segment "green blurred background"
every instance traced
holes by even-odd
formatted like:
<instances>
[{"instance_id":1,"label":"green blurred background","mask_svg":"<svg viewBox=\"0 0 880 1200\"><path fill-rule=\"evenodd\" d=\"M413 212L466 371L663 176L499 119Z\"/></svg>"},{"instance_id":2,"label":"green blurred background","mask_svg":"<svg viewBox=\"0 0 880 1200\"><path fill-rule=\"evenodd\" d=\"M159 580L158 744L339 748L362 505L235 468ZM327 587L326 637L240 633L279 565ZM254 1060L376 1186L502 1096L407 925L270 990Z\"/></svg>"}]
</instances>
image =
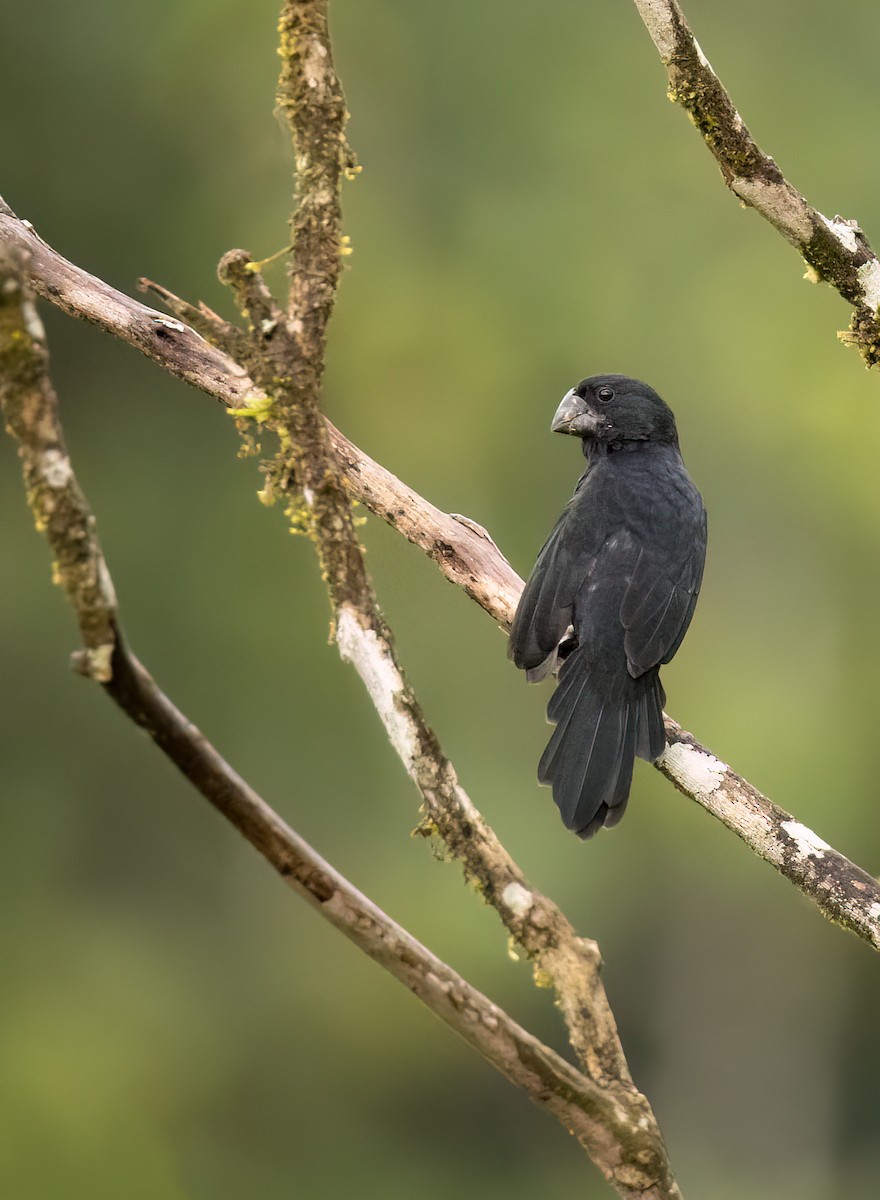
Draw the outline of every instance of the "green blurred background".
<instances>
[{"instance_id":1,"label":"green blurred background","mask_svg":"<svg viewBox=\"0 0 880 1200\"><path fill-rule=\"evenodd\" d=\"M582 467L576 446L547 432L558 397L582 374L618 370L648 379L675 407L687 461L710 510L710 550L703 597L684 650L664 674L671 712L721 757L872 873L880 870L877 792L880 381L834 339L849 313L832 291L803 282L801 261L772 229L737 205L683 113L665 101L665 73L631 3L333 0L334 39L364 173L345 189L346 228L354 243L331 332L325 407L345 433L434 502L483 523L524 574ZM1 443L0 772L4 816L0 855L0 1193L14 1200L259 1200L611 1194L575 1144L285 888L95 689L66 669L76 633L22 499L13 446ZM533 772L545 738L546 689L526 689L495 626L411 547L371 518L364 531L372 572L412 681L470 793L525 869L602 946L608 988L637 1081L653 1100L686 1196L873 1200L880 1188L880 963L864 944L826 923L794 889L643 764L623 827L584 846L565 832ZM73 458L96 511L131 641L163 686L282 814L360 887L529 1027L561 1048L560 1019L508 950L497 919L411 832L418 803L357 680L327 644L328 613L311 546L255 500L260 479L218 406L93 329L45 311ZM4 105L2 194L60 252L128 292L142 273L232 315L213 268L229 246L268 256L285 243L291 158L273 107L276 0L49 1L8 12L0 52ZM795 0L727 6L692 0L687 9L703 45L760 142L823 212L855 218L880 241L880 189L872 138L880 9L868 0L838 6Z\"/></svg>"}]
</instances>

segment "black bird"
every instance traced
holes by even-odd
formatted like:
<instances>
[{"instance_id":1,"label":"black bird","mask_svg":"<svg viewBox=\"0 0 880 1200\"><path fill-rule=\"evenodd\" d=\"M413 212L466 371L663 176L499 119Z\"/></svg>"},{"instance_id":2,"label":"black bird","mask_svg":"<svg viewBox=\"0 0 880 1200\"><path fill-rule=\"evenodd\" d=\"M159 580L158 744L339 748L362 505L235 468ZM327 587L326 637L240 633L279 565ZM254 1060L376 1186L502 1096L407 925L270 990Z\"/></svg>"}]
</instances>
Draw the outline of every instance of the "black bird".
<instances>
[{"instance_id":1,"label":"black bird","mask_svg":"<svg viewBox=\"0 0 880 1200\"><path fill-rule=\"evenodd\" d=\"M613 374L586 377L565 395L551 423L551 431L580 437L588 465L542 549L519 602L510 636L509 655L534 683L562 665L546 715L555 728L538 767L539 782L550 784L565 825L584 839L621 819L628 799L635 756L654 762L666 746L662 712L665 699L658 668L673 658L689 626L700 588L706 549L706 517L702 500L682 461L673 413L650 386L626 376Z\"/></svg>"}]
</instances>

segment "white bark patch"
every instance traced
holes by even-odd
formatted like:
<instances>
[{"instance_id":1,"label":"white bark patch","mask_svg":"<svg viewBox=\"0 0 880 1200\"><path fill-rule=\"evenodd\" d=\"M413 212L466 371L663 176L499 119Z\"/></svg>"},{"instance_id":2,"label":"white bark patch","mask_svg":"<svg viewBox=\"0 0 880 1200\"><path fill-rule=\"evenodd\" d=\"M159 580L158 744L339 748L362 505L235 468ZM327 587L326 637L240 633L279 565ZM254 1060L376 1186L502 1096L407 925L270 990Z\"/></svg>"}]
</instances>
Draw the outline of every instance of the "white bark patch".
<instances>
[{"instance_id":1,"label":"white bark patch","mask_svg":"<svg viewBox=\"0 0 880 1200\"><path fill-rule=\"evenodd\" d=\"M418 752L418 738L414 723L399 702L404 690L403 680L392 660L387 647L375 632L362 626L355 609L350 604L343 604L338 612L336 626L336 640L340 655L346 661L352 663L360 676L388 733L389 739L411 775Z\"/></svg>"},{"instance_id":2,"label":"white bark patch","mask_svg":"<svg viewBox=\"0 0 880 1200\"><path fill-rule=\"evenodd\" d=\"M111 612L115 613L117 606L117 599L113 583L104 559L101 556L98 561L97 570L98 585L105 605Z\"/></svg>"},{"instance_id":3,"label":"white bark patch","mask_svg":"<svg viewBox=\"0 0 880 1200\"><path fill-rule=\"evenodd\" d=\"M706 57L698 41L694 39L693 43L695 51L702 66L710 71L714 75L714 71L709 61Z\"/></svg>"},{"instance_id":4,"label":"white bark patch","mask_svg":"<svg viewBox=\"0 0 880 1200\"><path fill-rule=\"evenodd\" d=\"M880 920L880 902L873 902L869 908L868 913L869 920Z\"/></svg>"},{"instance_id":5,"label":"white bark patch","mask_svg":"<svg viewBox=\"0 0 880 1200\"><path fill-rule=\"evenodd\" d=\"M112 681L112 671L111 662L114 649L114 643L106 643L99 646L88 648L85 652L86 674L92 679L101 683L106 683Z\"/></svg>"},{"instance_id":6,"label":"white bark patch","mask_svg":"<svg viewBox=\"0 0 880 1200\"><path fill-rule=\"evenodd\" d=\"M857 273L862 289L865 304L876 313L880 307L880 263L875 257L858 268Z\"/></svg>"},{"instance_id":7,"label":"white bark patch","mask_svg":"<svg viewBox=\"0 0 880 1200\"><path fill-rule=\"evenodd\" d=\"M462 787L458 784L450 763L449 767L454 782L455 792L460 811L465 819L475 825L482 824L482 817L467 794Z\"/></svg>"},{"instance_id":8,"label":"white bark patch","mask_svg":"<svg viewBox=\"0 0 880 1200\"><path fill-rule=\"evenodd\" d=\"M42 455L42 474L47 485L52 489L59 490L67 486L72 477L72 469L70 461L67 455L56 449L49 449Z\"/></svg>"},{"instance_id":9,"label":"white bark patch","mask_svg":"<svg viewBox=\"0 0 880 1200\"><path fill-rule=\"evenodd\" d=\"M326 66L321 60L326 58L326 48L319 42L311 39L307 44L302 60L306 81L309 88L316 89L319 85Z\"/></svg>"},{"instance_id":10,"label":"white bark patch","mask_svg":"<svg viewBox=\"0 0 880 1200\"><path fill-rule=\"evenodd\" d=\"M831 846L810 829L796 820L781 821L781 828L796 844L798 854L802 857L813 857L820 859L824 857L826 851L832 850Z\"/></svg>"},{"instance_id":11,"label":"white bark patch","mask_svg":"<svg viewBox=\"0 0 880 1200\"><path fill-rule=\"evenodd\" d=\"M880 308L880 263L875 257L858 267L857 273L860 283L865 304L875 312ZM822 215L822 220L837 240L849 253L854 254L861 248L858 236L859 230L857 225L837 216L833 220Z\"/></svg>"},{"instance_id":12,"label":"white bark patch","mask_svg":"<svg viewBox=\"0 0 880 1200\"><path fill-rule=\"evenodd\" d=\"M721 787L728 769L727 765L708 753L693 746L683 743L675 743L668 746L659 762L688 793L703 799L708 799Z\"/></svg>"},{"instance_id":13,"label":"white bark patch","mask_svg":"<svg viewBox=\"0 0 880 1200\"><path fill-rule=\"evenodd\" d=\"M533 904L533 897L530 891L514 880L504 888L501 899L505 906L517 916L523 916Z\"/></svg>"},{"instance_id":14,"label":"white bark patch","mask_svg":"<svg viewBox=\"0 0 880 1200\"><path fill-rule=\"evenodd\" d=\"M39 344L45 344L46 339L44 327L38 313L35 305L31 299L27 298L22 308L23 316L26 330L31 339Z\"/></svg>"},{"instance_id":15,"label":"white bark patch","mask_svg":"<svg viewBox=\"0 0 880 1200\"><path fill-rule=\"evenodd\" d=\"M178 320L161 315L152 318L153 323L161 326L175 332L184 333L187 331L187 327Z\"/></svg>"},{"instance_id":16,"label":"white bark patch","mask_svg":"<svg viewBox=\"0 0 880 1200\"><path fill-rule=\"evenodd\" d=\"M832 220L820 214L823 221L838 241L849 251L853 253L859 248L855 228L843 219L837 217Z\"/></svg>"}]
</instances>

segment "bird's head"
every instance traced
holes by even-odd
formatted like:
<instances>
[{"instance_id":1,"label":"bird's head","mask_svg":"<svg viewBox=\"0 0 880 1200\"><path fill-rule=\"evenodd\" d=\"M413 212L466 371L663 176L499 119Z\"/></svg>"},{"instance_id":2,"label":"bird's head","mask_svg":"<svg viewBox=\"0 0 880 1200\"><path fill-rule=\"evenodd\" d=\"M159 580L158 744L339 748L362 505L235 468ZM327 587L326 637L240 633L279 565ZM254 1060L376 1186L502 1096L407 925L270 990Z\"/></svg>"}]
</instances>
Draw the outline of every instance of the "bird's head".
<instances>
[{"instance_id":1,"label":"bird's head","mask_svg":"<svg viewBox=\"0 0 880 1200\"><path fill-rule=\"evenodd\" d=\"M592 376L582 380L563 397L551 424L552 431L577 436L585 440L585 453L588 441L611 445L629 442L655 442L677 444L677 433L674 417L670 409L655 391L646 384L623 375L608 374Z\"/></svg>"}]
</instances>

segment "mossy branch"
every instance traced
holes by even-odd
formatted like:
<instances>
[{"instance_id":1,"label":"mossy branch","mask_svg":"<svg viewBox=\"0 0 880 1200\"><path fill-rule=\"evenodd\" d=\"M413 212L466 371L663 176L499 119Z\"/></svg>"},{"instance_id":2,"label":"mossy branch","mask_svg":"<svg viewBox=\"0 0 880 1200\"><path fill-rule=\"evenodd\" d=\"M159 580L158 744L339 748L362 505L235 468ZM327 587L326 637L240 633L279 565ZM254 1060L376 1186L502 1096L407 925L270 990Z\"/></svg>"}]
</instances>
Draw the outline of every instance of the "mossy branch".
<instances>
[{"instance_id":1,"label":"mossy branch","mask_svg":"<svg viewBox=\"0 0 880 1200\"><path fill-rule=\"evenodd\" d=\"M346 107L334 69L325 0L287 0L279 21L281 68L277 103L290 128L297 169L286 313L275 303L256 265L244 251L231 251L220 263L220 279L230 287L248 324L250 346L246 357L255 381L271 400L260 421L277 436L279 449L268 470L271 482L294 495L288 511L315 541L331 604L338 652L358 670L399 756L421 795L426 828L440 837L541 974L554 986L573 1046L588 1076L613 1100L623 1124L607 1134L608 1145L593 1157L621 1194L678 1195L651 1106L633 1085L599 974L600 960L595 944L579 937L556 905L527 884L521 872L465 794L398 663L391 634L380 611L352 519L344 471L320 407L327 325L333 308L344 252L339 193L344 176L353 161L345 139Z\"/></svg>"},{"instance_id":2,"label":"mossy branch","mask_svg":"<svg viewBox=\"0 0 880 1200\"><path fill-rule=\"evenodd\" d=\"M817 904L827 918L851 930L870 945L880 949L880 884L843 855L809 853L810 847L827 843L783 810L718 759L668 716L666 727L671 750L657 765L682 793L706 809ZM166 339L153 334L159 314L87 273L60 256L21 221L4 215L0 200L0 242L28 251L30 280L35 291L69 314L93 323L136 348L170 372L234 409L240 407L260 415L269 399L240 364L208 344L185 325ZM425 552L449 581L464 591L505 629L511 621L524 583L491 540L479 534L472 524L440 510L360 449L326 420L347 493ZM673 749L678 742L694 749L694 754ZM792 827L801 835L799 843L787 834ZM838 885L841 877L849 881L845 888Z\"/></svg>"},{"instance_id":3,"label":"mossy branch","mask_svg":"<svg viewBox=\"0 0 880 1200\"><path fill-rule=\"evenodd\" d=\"M525 1030L379 909L297 835L227 763L201 733L167 698L125 643L119 629L116 596L98 539L94 517L78 484L65 444L55 393L50 381L44 334L23 278L23 254L4 248L0 254L0 401L8 429L18 444L28 498L38 530L46 535L56 562L56 580L62 584L79 623L85 649L74 657L76 667L96 680L129 717L144 730L205 798L256 848L285 881L321 915L408 988L456 1033L542 1109L554 1115L595 1160L605 1163L610 1156L623 1179L628 1166L622 1148L634 1144L643 1172L630 1167L630 1176L639 1180L656 1164L630 1109L606 1088L581 1073ZM622 1196L676 1197L678 1191L625 1188Z\"/></svg>"},{"instance_id":4,"label":"mossy branch","mask_svg":"<svg viewBox=\"0 0 880 1200\"><path fill-rule=\"evenodd\" d=\"M103 683L112 678L111 662L117 643L115 597L96 536L93 519L73 472L58 414L56 398L47 374L48 356L44 330L25 280L29 252L21 247L0 245L0 403L8 433L17 441L27 499L38 532L45 534L53 552L53 581L62 586L77 615L84 646L75 665L83 673Z\"/></svg>"},{"instance_id":5,"label":"mossy branch","mask_svg":"<svg viewBox=\"0 0 880 1200\"><path fill-rule=\"evenodd\" d=\"M725 183L744 204L755 209L798 250L808 267L808 278L829 283L853 309L850 329L840 334L841 340L856 347L869 368L880 362L880 262L858 223L836 216L830 220L811 205L784 176L774 160L758 147L727 91L706 58L676 0L634 0L639 12L668 72L668 98L684 107L718 164Z\"/></svg>"}]
</instances>

